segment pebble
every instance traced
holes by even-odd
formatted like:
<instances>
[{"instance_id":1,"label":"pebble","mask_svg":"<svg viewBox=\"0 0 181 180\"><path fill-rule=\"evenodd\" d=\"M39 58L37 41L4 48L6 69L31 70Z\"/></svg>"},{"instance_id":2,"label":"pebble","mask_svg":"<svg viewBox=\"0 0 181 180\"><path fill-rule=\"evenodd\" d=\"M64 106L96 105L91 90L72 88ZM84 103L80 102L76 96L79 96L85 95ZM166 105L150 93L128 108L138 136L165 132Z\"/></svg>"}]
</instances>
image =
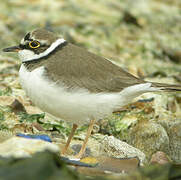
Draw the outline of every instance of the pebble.
<instances>
[{"instance_id":1,"label":"pebble","mask_svg":"<svg viewBox=\"0 0 181 180\"><path fill-rule=\"evenodd\" d=\"M102 142L102 150L109 154L110 156L118 158L129 158L138 157L140 161L140 165L144 165L142 164L146 163L146 157L144 153L138 149L118 139L113 136L105 136L105 137Z\"/></svg>"},{"instance_id":2,"label":"pebble","mask_svg":"<svg viewBox=\"0 0 181 180\"><path fill-rule=\"evenodd\" d=\"M9 139L0 144L0 156L7 157L18 157L16 158L30 157L36 152L45 151L43 150L47 150L57 153L55 152L59 152L59 147L56 145L52 143L36 139L28 139L21 137L13 137Z\"/></svg>"}]
</instances>

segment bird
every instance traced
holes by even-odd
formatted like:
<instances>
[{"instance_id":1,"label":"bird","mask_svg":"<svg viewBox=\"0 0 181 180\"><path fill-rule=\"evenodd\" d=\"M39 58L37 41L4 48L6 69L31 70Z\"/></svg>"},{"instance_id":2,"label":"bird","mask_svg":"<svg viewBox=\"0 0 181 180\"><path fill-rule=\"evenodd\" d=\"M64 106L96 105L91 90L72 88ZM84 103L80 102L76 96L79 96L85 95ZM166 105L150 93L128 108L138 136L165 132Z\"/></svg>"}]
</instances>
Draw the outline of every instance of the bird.
<instances>
[{"instance_id":1,"label":"bird","mask_svg":"<svg viewBox=\"0 0 181 180\"><path fill-rule=\"evenodd\" d=\"M21 61L19 73L20 84L34 104L43 111L53 116L54 118L63 120L73 124L72 129L65 146L61 151L61 154L66 154L77 127L85 124L89 124L86 136L79 152L75 157L80 159L84 154L88 140L92 132L94 123L100 119L109 115L117 109L132 102L134 98L144 93L150 92L169 91L181 91L181 85L172 85L160 83L150 82L144 80L131 74L109 60L90 52L83 48L70 43L61 36L42 28L39 28L27 33L23 39L21 40L19 45L6 48L3 49L4 52L17 52Z\"/></svg>"}]
</instances>

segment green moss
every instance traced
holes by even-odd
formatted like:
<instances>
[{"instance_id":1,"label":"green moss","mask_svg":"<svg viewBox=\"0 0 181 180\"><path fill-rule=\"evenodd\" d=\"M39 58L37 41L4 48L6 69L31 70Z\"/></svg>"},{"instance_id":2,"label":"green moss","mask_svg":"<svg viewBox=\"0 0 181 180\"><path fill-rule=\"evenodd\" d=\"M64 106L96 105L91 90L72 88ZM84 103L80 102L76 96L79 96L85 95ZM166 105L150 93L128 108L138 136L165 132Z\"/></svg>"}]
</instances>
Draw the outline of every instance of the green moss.
<instances>
[{"instance_id":1,"label":"green moss","mask_svg":"<svg viewBox=\"0 0 181 180\"><path fill-rule=\"evenodd\" d=\"M4 119L4 113L2 112L0 112L0 121L3 121Z\"/></svg>"},{"instance_id":2,"label":"green moss","mask_svg":"<svg viewBox=\"0 0 181 180\"><path fill-rule=\"evenodd\" d=\"M9 87L8 87L4 89L0 89L0 96L6 96L4 95L9 96L12 94L12 89Z\"/></svg>"},{"instance_id":3,"label":"green moss","mask_svg":"<svg viewBox=\"0 0 181 180\"><path fill-rule=\"evenodd\" d=\"M20 120L18 121L23 122L32 122L30 123L35 122L40 122L40 120L44 118L45 114L46 113L38 114L29 114L22 112L24 113L20 112L22 113L19 113L19 116Z\"/></svg>"}]
</instances>

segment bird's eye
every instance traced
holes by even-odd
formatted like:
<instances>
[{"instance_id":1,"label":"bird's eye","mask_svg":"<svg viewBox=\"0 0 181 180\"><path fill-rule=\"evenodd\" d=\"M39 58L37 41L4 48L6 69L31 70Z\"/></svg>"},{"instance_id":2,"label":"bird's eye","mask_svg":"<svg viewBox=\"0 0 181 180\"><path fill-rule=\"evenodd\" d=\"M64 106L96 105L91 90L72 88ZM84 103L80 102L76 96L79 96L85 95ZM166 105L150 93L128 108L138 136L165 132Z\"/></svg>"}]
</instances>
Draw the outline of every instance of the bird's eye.
<instances>
[{"instance_id":1,"label":"bird's eye","mask_svg":"<svg viewBox=\"0 0 181 180\"><path fill-rule=\"evenodd\" d=\"M39 42L34 40L35 41L31 41L30 40L29 45L31 48L36 48L40 47L40 43Z\"/></svg>"}]
</instances>

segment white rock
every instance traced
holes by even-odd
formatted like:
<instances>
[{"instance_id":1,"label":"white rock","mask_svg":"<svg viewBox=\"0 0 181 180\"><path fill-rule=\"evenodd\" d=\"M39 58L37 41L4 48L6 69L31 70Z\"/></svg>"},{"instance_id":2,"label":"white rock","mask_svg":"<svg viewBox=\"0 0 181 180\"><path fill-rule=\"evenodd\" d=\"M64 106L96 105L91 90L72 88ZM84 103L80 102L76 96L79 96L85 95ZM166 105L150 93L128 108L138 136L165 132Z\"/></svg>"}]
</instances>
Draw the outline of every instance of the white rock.
<instances>
[{"instance_id":1,"label":"white rock","mask_svg":"<svg viewBox=\"0 0 181 180\"><path fill-rule=\"evenodd\" d=\"M0 144L0 156L7 157L19 157L17 158L24 157L31 157L32 154L36 152L41 152L39 151L48 150L54 152L59 152L59 147L56 145L49 142L44 141L35 139L28 139L21 137L13 137L9 139Z\"/></svg>"},{"instance_id":2,"label":"white rock","mask_svg":"<svg viewBox=\"0 0 181 180\"><path fill-rule=\"evenodd\" d=\"M111 156L118 158L125 158L138 157L140 161L141 165L146 162L146 157L144 153L138 149L118 139L113 136L105 136L105 137L102 142L102 150L107 153Z\"/></svg>"}]
</instances>

